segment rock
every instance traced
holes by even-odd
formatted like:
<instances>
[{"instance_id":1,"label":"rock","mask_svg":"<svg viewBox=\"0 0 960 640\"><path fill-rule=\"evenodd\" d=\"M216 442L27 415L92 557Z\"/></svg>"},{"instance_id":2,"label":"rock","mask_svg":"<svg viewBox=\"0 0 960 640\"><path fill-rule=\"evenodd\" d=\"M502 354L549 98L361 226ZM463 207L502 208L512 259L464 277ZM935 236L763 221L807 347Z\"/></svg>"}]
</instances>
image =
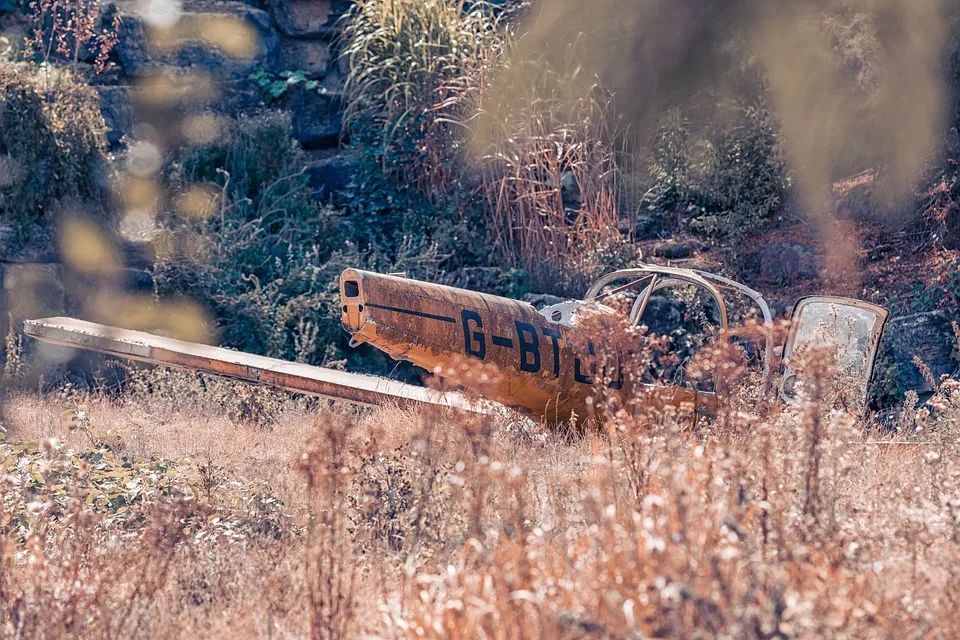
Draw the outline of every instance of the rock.
<instances>
[{"instance_id":1,"label":"rock","mask_svg":"<svg viewBox=\"0 0 960 640\"><path fill-rule=\"evenodd\" d=\"M350 64L348 58L342 55L342 51L338 48L341 43L333 42L330 49L331 62L321 83L327 89L335 92L341 90L349 73Z\"/></svg>"},{"instance_id":2,"label":"rock","mask_svg":"<svg viewBox=\"0 0 960 640\"><path fill-rule=\"evenodd\" d=\"M285 99L284 106L293 113L293 136L306 149L315 149L337 145L340 141L341 127L340 94L332 92L319 93L302 89L290 93Z\"/></svg>"},{"instance_id":3,"label":"rock","mask_svg":"<svg viewBox=\"0 0 960 640\"><path fill-rule=\"evenodd\" d=\"M273 20L280 32L289 37L302 38L330 38L335 35L336 27L335 22L349 7L349 2L342 0L266 0L267 7Z\"/></svg>"},{"instance_id":4,"label":"rock","mask_svg":"<svg viewBox=\"0 0 960 640\"><path fill-rule=\"evenodd\" d=\"M332 59L330 43L322 40L303 40L282 38L279 46L277 67L281 70L304 71L309 78L316 79L325 78Z\"/></svg>"},{"instance_id":5,"label":"rock","mask_svg":"<svg viewBox=\"0 0 960 640\"><path fill-rule=\"evenodd\" d=\"M310 162L308 170L311 185L318 199L326 199L336 192L345 189L352 180L355 169L354 164L345 153L337 152Z\"/></svg>"},{"instance_id":6,"label":"rock","mask_svg":"<svg viewBox=\"0 0 960 640\"><path fill-rule=\"evenodd\" d=\"M148 36L148 29L137 3L119 2L121 19L116 54L127 75L136 77L155 72L158 67L178 67L222 77L248 74L256 67L276 68L279 39L266 12L239 2L222 1L190 5L195 11L184 11L174 26L169 29L169 40L158 42Z\"/></svg>"},{"instance_id":7,"label":"rock","mask_svg":"<svg viewBox=\"0 0 960 640\"><path fill-rule=\"evenodd\" d=\"M692 256L694 252L701 249L702 245L693 241L681 240L683 241L672 241L656 246L653 251L653 255L659 257L671 260L675 260L688 258Z\"/></svg>"},{"instance_id":8,"label":"rock","mask_svg":"<svg viewBox=\"0 0 960 640\"><path fill-rule=\"evenodd\" d=\"M881 343L881 353L889 355L897 365L901 383L905 389L916 391L921 394L932 392L932 388L914 363L914 357L918 357L929 368L935 379L939 379L944 374L950 375L956 372L960 363L956 357L958 341L953 332L952 322L960 322L960 309L947 309L895 317L888 321Z\"/></svg>"},{"instance_id":9,"label":"rock","mask_svg":"<svg viewBox=\"0 0 960 640\"><path fill-rule=\"evenodd\" d=\"M776 284L784 284L814 278L818 275L818 260L816 255L810 247L795 243L781 242L772 244L762 249L757 256L759 275L763 279Z\"/></svg>"},{"instance_id":10,"label":"rock","mask_svg":"<svg viewBox=\"0 0 960 640\"><path fill-rule=\"evenodd\" d=\"M541 293L526 293L521 298L522 301L529 303L539 310L545 307L561 303L567 301L567 299L554 295Z\"/></svg>"},{"instance_id":11,"label":"rock","mask_svg":"<svg viewBox=\"0 0 960 640\"><path fill-rule=\"evenodd\" d=\"M111 145L117 145L125 135L131 133L135 120L133 107L131 101L131 88L127 86L101 86L96 88L100 95L100 107L108 129L107 138Z\"/></svg>"},{"instance_id":12,"label":"rock","mask_svg":"<svg viewBox=\"0 0 960 640\"><path fill-rule=\"evenodd\" d=\"M657 335L669 335L674 331L683 328L684 316L684 307L681 302L671 297L660 295L651 295L640 321L640 324L647 326L651 333Z\"/></svg>"},{"instance_id":13,"label":"rock","mask_svg":"<svg viewBox=\"0 0 960 640\"><path fill-rule=\"evenodd\" d=\"M122 238L118 238L118 249L122 259L122 263L127 267L140 271L144 271L156 263L157 258L156 253L156 247L152 241L146 240L137 240L133 241Z\"/></svg>"},{"instance_id":14,"label":"rock","mask_svg":"<svg viewBox=\"0 0 960 640\"><path fill-rule=\"evenodd\" d=\"M565 208L569 207L579 210L582 204L582 196L580 186L575 174L571 171L564 171L560 177L561 199Z\"/></svg>"}]
</instances>

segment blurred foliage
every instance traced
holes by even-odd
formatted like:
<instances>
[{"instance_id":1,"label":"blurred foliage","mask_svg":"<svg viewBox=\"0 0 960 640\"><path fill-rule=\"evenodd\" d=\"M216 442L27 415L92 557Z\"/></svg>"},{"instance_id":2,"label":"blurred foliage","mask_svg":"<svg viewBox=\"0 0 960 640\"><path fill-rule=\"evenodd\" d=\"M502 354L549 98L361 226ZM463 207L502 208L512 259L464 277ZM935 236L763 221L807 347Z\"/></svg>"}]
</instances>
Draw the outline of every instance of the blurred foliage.
<instances>
[{"instance_id":1,"label":"blurred foliage","mask_svg":"<svg viewBox=\"0 0 960 640\"><path fill-rule=\"evenodd\" d=\"M677 212L690 227L709 236L734 236L754 228L780 207L790 183L782 152L778 128L771 111L762 101L753 104L732 106L730 117L724 122L694 129L679 108L665 114L653 145L650 163L651 186L645 198L647 209Z\"/></svg>"},{"instance_id":2,"label":"blurred foliage","mask_svg":"<svg viewBox=\"0 0 960 640\"><path fill-rule=\"evenodd\" d=\"M99 107L99 99L95 90L78 80L69 71L26 65L0 65L0 210L7 221L22 225L41 217L48 217L67 204L80 206L106 220L111 217L105 205L106 181L110 169L107 155L106 126Z\"/></svg>"}]
</instances>

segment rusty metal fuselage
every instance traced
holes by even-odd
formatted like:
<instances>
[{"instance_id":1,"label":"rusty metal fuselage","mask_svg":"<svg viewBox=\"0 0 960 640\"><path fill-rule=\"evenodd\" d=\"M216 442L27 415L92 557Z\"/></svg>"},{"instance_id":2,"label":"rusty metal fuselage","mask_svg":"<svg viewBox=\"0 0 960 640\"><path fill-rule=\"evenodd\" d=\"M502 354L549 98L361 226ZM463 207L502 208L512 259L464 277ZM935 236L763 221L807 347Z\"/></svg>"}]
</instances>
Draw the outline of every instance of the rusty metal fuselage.
<instances>
[{"instance_id":1,"label":"rusty metal fuselage","mask_svg":"<svg viewBox=\"0 0 960 640\"><path fill-rule=\"evenodd\" d=\"M588 328L576 324L566 311L554 310L555 321L527 303L452 287L348 268L341 276L341 314L344 327L352 336L351 344L369 343L395 359L406 360L429 371L449 367L464 356L495 365L501 375L494 389L483 388L484 397L551 423L585 419L598 384L604 384L615 393L632 394L645 393L653 403L679 405L684 403L715 408L715 395L686 388L645 386L644 390L626 388L619 365L604 370L596 360L602 341L596 334L618 321L612 310L602 305L580 303L575 313L594 317Z\"/></svg>"}]
</instances>

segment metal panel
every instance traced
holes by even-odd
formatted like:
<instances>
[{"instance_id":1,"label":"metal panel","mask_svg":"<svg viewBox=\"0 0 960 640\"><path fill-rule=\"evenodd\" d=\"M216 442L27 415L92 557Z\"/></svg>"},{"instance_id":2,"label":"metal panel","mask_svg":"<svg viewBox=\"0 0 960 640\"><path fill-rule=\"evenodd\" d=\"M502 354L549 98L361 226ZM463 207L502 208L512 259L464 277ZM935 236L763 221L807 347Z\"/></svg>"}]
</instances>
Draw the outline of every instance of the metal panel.
<instances>
[{"instance_id":1,"label":"metal panel","mask_svg":"<svg viewBox=\"0 0 960 640\"><path fill-rule=\"evenodd\" d=\"M479 412L483 409L457 393L443 393L383 378L340 371L281 360L129 330L64 317L24 321L24 331L28 336L44 342L99 352L133 360L188 369L252 383L368 406L392 403L400 405L429 404Z\"/></svg>"}]
</instances>

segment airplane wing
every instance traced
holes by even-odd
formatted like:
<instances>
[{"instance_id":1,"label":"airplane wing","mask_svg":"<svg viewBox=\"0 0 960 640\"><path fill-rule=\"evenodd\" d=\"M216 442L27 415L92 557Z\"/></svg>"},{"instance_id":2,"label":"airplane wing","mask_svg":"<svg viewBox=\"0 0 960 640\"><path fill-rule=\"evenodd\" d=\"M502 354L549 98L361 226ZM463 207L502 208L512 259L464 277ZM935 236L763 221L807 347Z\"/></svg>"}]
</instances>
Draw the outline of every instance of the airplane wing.
<instances>
[{"instance_id":1,"label":"airplane wing","mask_svg":"<svg viewBox=\"0 0 960 640\"><path fill-rule=\"evenodd\" d=\"M403 406L419 404L434 405L481 413L484 409L459 393L441 392L379 377L352 373L287 361L130 330L122 329L66 317L54 317L24 321L24 332L29 336L43 342L98 352L132 360L187 369L271 387L367 406L373 406L393 403Z\"/></svg>"}]
</instances>

